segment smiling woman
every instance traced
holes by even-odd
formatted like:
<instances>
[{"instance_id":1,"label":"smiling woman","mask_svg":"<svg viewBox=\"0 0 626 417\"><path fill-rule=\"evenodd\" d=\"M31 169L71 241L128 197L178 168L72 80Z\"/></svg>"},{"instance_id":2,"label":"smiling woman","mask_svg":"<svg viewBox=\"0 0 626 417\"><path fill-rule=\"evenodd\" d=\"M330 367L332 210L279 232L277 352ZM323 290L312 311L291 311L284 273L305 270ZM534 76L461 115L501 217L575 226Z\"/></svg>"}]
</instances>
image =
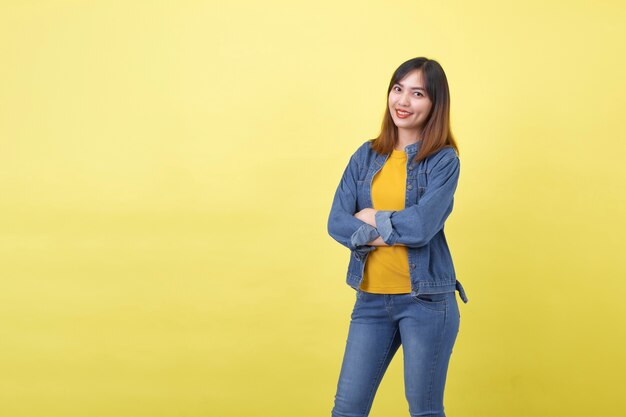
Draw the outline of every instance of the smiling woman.
<instances>
[{"instance_id":1,"label":"smiling woman","mask_svg":"<svg viewBox=\"0 0 626 417\"><path fill-rule=\"evenodd\" d=\"M372 146L379 154L388 154L393 148L403 151L406 146L421 141L420 151L414 159L416 163L446 146L453 148L458 155L460 153L450 126L450 96L447 78L443 69L437 61L420 58L415 58L404 63L395 71L387 89L388 108L383 119L381 131Z\"/></svg>"},{"instance_id":2,"label":"smiling woman","mask_svg":"<svg viewBox=\"0 0 626 417\"><path fill-rule=\"evenodd\" d=\"M368 415L377 389L387 368L399 346L403 344L406 395L411 415L444 417L443 394L449 361L460 325L460 313L456 297L457 289L464 303L468 301L464 289L458 280L444 233L444 224L451 212L460 171L458 149L449 127L450 100L446 76L438 62L425 58L416 58L405 62L394 72L387 90L387 107L379 136L362 144L351 157L335 193L328 221L328 232L336 240L351 250L346 282L357 291L332 415L336 417Z\"/></svg>"},{"instance_id":3,"label":"smiling woman","mask_svg":"<svg viewBox=\"0 0 626 417\"><path fill-rule=\"evenodd\" d=\"M412 129L420 136L420 130L428 116L432 107L432 102L426 94L424 84L422 71L415 70L404 77L404 84L399 81L393 86L392 91L389 95L389 102L390 110L394 115L394 121L397 127L404 131ZM406 122L402 121L406 118Z\"/></svg>"}]
</instances>

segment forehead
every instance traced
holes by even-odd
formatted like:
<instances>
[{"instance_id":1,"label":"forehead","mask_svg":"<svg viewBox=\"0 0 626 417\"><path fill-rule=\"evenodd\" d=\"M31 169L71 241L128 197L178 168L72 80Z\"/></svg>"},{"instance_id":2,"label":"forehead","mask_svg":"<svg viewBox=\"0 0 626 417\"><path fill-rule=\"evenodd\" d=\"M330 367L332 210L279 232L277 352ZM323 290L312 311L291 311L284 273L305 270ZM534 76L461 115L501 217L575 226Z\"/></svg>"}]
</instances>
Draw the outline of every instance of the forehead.
<instances>
[{"instance_id":1,"label":"forehead","mask_svg":"<svg viewBox=\"0 0 626 417\"><path fill-rule=\"evenodd\" d=\"M423 76L421 70L413 70L404 76L404 77L397 82L406 86L414 87L418 86L423 87Z\"/></svg>"}]
</instances>

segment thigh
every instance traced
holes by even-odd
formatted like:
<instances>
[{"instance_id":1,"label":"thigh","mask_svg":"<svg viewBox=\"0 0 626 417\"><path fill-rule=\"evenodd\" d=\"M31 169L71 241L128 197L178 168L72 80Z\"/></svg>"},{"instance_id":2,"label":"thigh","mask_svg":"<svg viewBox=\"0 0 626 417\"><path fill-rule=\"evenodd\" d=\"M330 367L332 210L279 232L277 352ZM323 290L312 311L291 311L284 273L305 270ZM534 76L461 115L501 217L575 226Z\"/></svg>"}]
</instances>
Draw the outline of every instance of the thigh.
<instances>
[{"instance_id":1,"label":"thigh","mask_svg":"<svg viewBox=\"0 0 626 417\"><path fill-rule=\"evenodd\" d=\"M400 345L400 337L398 328L390 319L385 309L383 300L374 293L357 298L351 318L347 340L332 413L333 417L356 416L367 416L371 407L376 391L389 364Z\"/></svg>"},{"instance_id":2,"label":"thigh","mask_svg":"<svg viewBox=\"0 0 626 417\"><path fill-rule=\"evenodd\" d=\"M443 397L448 365L459 328L459 317L456 293L451 292L442 294L425 295L417 300L412 299L413 303L408 305L408 311L399 324L401 334L404 359L405 392L411 414L429 416L445 416L443 409Z\"/></svg>"}]
</instances>

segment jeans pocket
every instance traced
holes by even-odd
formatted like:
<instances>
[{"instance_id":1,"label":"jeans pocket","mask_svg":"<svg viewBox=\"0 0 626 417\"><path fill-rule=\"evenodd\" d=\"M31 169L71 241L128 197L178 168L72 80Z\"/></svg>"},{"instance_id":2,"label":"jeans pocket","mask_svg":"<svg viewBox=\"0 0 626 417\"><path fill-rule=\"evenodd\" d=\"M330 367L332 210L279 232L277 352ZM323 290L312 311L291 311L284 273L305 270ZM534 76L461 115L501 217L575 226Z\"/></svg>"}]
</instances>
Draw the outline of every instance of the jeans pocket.
<instances>
[{"instance_id":1,"label":"jeans pocket","mask_svg":"<svg viewBox=\"0 0 626 417\"><path fill-rule=\"evenodd\" d=\"M415 301L418 304L431 310L441 312L445 312L447 307L448 293L443 293L427 294L423 293L416 296L411 296L411 299Z\"/></svg>"}]
</instances>

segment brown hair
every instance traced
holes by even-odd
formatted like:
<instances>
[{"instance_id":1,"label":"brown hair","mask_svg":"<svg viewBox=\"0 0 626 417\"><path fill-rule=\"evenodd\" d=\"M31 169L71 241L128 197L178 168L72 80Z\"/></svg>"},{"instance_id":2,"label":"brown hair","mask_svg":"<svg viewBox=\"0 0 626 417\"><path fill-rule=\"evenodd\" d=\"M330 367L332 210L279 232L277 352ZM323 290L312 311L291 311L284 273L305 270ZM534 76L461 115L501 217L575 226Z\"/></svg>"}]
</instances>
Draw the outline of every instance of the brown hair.
<instances>
[{"instance_id":1,"label":"brown hair","mask_svg":"<svg viewBox=\"0 0 626 417\"><path fill-rule=\"evenodd\" d=\"M409 60L400 65L393 74L388 87L383 120L379 137L372 139L371 148L380 154L390 153L396 144L398 136L398 130L389 111L388 98L392 87L396 84L410 72L416 70L421 70L424 79L426 91L432 102L432 108L422 131L421 146L414 160L417 163L445 147L452 147L458 155L459 150L450 128L450 96L447 78L443 69L437 61L422 57L418 57Z\"/></svg>"}]
</instances>

